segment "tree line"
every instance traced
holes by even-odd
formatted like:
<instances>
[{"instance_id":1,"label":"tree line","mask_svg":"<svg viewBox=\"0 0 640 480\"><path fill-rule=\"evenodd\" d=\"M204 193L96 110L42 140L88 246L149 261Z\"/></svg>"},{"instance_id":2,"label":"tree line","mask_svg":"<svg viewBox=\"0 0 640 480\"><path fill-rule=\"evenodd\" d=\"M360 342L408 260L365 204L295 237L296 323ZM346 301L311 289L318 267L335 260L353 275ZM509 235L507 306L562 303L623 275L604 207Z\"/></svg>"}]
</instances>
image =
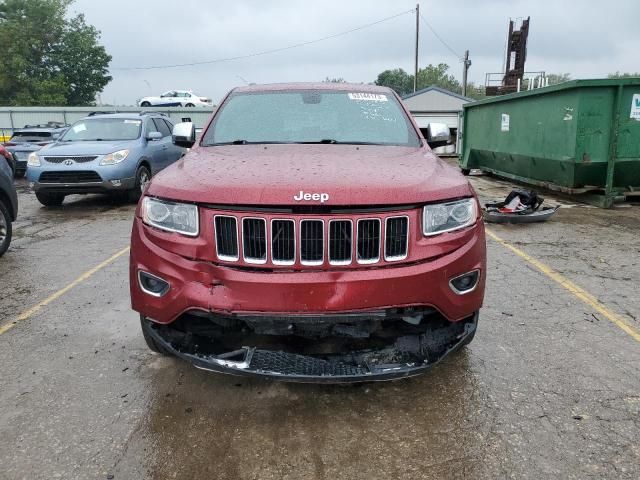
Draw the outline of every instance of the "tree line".
<instances>
[{"instance_id":1,"label":"tree line","mask_svg":"<svg viewBox=\"0 0 640 480\"><path fill-rule=\"evenodd\" d=\"M109 82L108 68L111 57L99 43L100 32L94 27L87 24L83 15L68 16L68 9L73 0L0 0L0 105L42 105L46 106L91 105L95 104L95 97Z\"/></svg>"}]
</instances>

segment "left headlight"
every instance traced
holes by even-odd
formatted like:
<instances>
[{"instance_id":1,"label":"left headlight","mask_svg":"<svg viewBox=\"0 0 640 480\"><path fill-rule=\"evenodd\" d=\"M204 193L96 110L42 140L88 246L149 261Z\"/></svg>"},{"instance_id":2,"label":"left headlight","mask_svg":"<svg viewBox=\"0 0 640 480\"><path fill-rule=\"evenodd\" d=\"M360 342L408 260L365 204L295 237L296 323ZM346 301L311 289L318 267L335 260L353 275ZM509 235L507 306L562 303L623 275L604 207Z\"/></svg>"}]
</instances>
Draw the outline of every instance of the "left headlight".
<instances>
[{"instance_id":1,"label":"left headlight","mask_svg":"<svg viewBox=\"0 0 640 480\"><path fill-rule=\"evenodd\" d=\"M36 152L33 152L29 154L27 161L27 165L32 167L36 167L41 166L40 158L39 157Z\"/></svg>"},{"instance_id":2,"label":"left headlight","mask_svg":"<svg viewBox=\"0 0 640 480\"><path fill-rule=\"evenodd\" d=\"M151 197L144 197L142 205L142 216L144 223L162 230L179 233L184 235L193 236L197 236L199 232L199 224L198 207L195 205L179 203L156 199Z\"/></svg>"},{"instance_id":3,"label":"left headlight","mask_svg":"<svg viewBox=\"0 0 640 480\"><path fill-rule=\"evenodd\" d=\"M462 200L425 206L423 212L423 235L429 236L460 229L471 225L476 222L477 213L476 202L474 198L470 198Z\"/></svg>"},{"instance_id":4,"label":"left headlight","mask_svg":"<svg viewBox=\"0 0 640 480\"><path fill-rule=\"evenodd\" d=\"M130 151L126 149L122 150L116 152L105 155L101 161L99 165L112 165L117 164L121 162L126 159Z\"/></svg>"}]
</instances>

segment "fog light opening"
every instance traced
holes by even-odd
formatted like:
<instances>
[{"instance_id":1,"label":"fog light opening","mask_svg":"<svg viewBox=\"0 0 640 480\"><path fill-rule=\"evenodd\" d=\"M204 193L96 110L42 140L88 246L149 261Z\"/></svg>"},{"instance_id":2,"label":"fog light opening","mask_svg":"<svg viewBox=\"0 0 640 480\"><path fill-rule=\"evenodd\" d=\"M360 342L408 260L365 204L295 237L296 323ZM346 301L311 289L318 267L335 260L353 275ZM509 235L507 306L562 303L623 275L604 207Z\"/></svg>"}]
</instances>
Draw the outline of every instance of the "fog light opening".
<instances>
[{"instance_id":1,"label":"fog light opening","mask_svg":"<svg viewBox=\"0 0 640 480\"><path fill-rule=\"evenodd\" d=\"M138 277L139 285L142 291L152 296L158 297L162 297L168 292L170 288L170 284L166 281L161 278L144 271L138 270Z\"/></svg>"},{"instance_id":2,"label":"fog light opening","mask_svg":"<svg viewBox=\"0 0 640 480\"><path fill-rule=\"evenodd\" d=\"M451 279L449 283L451 288L456 294L460 295L472 292L477 286L480 276L480 270L475 270L458 276Z\"/></svg>"},{"instance_id":3,"label":"fog light opening","mask_svg":"<svg viewBox=\"0 0 640 480\"><path fill-rule=\"evenodd\" d=\"M115 180L111 180L111 184L115 187L119 187L122 186L122 183L120 179L113 179Z\"/></svg>"}]
</instances>

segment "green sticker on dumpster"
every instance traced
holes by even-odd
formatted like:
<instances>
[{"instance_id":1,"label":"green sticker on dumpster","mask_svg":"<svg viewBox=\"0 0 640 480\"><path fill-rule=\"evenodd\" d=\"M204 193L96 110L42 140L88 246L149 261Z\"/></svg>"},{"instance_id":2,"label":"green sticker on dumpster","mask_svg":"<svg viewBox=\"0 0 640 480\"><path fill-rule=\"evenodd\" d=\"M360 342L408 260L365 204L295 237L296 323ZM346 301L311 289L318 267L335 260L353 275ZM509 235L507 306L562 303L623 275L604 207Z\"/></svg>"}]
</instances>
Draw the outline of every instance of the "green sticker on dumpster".
<instances>
[{"instance_id":1,"label":"green sticker on dumpster","mask_svg":"<svg viewBox=\"0 0 640 480\"><path fill-rule=\"evenodd\" d=\"M638 120L640 120L640 94L634 94L632 100L632 102L630 114L630 118Z\"/></svg>"}]
</instances>

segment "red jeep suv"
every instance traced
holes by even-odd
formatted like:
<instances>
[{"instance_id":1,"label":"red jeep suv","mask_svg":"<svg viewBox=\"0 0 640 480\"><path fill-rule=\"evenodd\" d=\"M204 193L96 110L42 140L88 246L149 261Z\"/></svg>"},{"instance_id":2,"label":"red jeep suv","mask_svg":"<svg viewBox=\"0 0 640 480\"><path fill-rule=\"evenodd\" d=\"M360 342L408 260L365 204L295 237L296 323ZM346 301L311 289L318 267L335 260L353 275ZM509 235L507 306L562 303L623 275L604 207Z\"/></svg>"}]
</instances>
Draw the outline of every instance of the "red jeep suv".
<instances>
[{"instance_id":1,"label":"red jeep suv","mask_svg":"<svg viewBox=\"0 0 640 480\"><path fill-rule=\"evenodd\" d=\"M200 369L302 382L351 382L407 377L421 372L473 339L484 294L486 249L483 225L475 192L463 175L434 155L397 95L390 89L376 86L322 83L254 86L233 89L224 99L197 140L193 123L176 124L172 141L192 151L153 179L137 207L131 239L130 286L133 309L140 313L144 338L152 350L186 359Z\"/></svg>"}]
</instances>

